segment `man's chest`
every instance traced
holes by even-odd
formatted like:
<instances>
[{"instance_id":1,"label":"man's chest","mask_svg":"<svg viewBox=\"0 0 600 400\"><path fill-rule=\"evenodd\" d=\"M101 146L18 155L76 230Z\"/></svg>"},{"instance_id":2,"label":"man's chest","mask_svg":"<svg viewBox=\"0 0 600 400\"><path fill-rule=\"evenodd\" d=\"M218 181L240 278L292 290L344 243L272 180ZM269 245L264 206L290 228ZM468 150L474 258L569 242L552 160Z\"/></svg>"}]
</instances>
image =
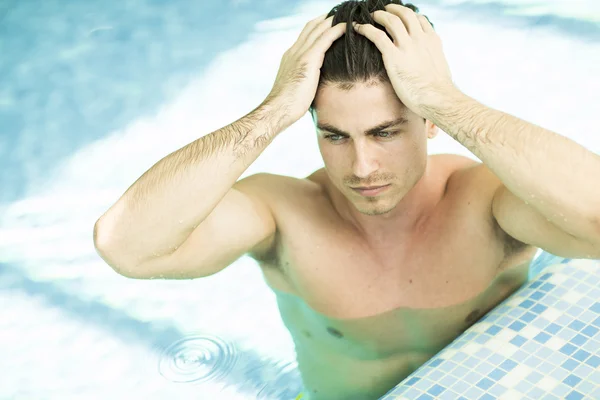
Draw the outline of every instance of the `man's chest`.
<instances>
[{"instance_id":1,"label":"man's chest","mask_svg":"<svg viewBox=\"0 0 600 400\"><path fill-rule=\"evenodd\" d=\"M491 223L458 207L450 207L436 214L417 234L396 237L383 243L367 243L345 226L332 219L323 223L314 223L323 220L323 215L310 215L310 210L302 210L303 218L287 218L288 223L281 223L276 245L276 257L262 265L269 284L277 289L302 297L312 308L326 315L341 318L359 318L380 314L399 307L424 308L436 308L464 302L485 290L496 276L505 260L504 246Z\"/></svg>"},{"instance_id":2,"label":"man's chest","mask_svg":"<svg viewBox=\"0 0 600 400\"><path fill-rule=\"evenodd\" d=\"M372 250L359 242L349 243L348 238L336 237L334 232L325 230L305 231L301 238L290 237L280 244L279 258L276 266L263 265L263 270L268 284L276 291L282 316L296 341L319 351L327 350L361 359L377 358L401 354L436 352L525 282L528 264L535 251L518 256L505 257L502 244L482 227L455 225L461 235L447 235L442 231L430 232L427 243L418 241L396 248Z\"/></svg>"},{"instance_id":3,"label":"man's chest","mask_svg":"<svg viewBox=\"0 0 600 400\"><path fill-rule=\"evenodd\" d=\"M278 210L278 233L271 258L261 262L267 283L279 293L280 307L289 328L292 324L304 338L324 336L317 342L326 343L325 338L334 341L328 345L354 343L377 352L398 351L403 344L412 348L418 342L429 348L435 347L471 324L522 284L527 276L527 265L535 253L535 247L522 248L517 252L507 252L506 240L491 217L488 203L474 190L470 190L468 181L463 181L460 189L448 194L424 224L412 235L400 235L392 240L367 243L332 213L327 211L327 203L291 200L288 207Z\"/></svg>"}]
</instances>

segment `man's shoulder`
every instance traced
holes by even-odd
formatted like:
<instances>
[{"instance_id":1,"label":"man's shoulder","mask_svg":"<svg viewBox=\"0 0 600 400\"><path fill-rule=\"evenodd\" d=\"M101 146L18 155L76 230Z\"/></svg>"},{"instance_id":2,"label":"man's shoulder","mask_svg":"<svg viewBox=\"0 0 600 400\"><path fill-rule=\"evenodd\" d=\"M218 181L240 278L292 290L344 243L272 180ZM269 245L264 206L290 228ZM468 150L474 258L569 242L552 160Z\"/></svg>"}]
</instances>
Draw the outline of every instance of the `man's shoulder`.
<instances>
[{"instance_id":1,"label":"man's shoulder","mask_svg":"<svg viewBox=\"0 0 600 400\"><path fill-rule=\"evenodd\" d=\"M457 154L449 153L441 153L437 154L434 154L429 157L436 160L439 163L452 174L466 170L482 164L481 162L465 156Z\"/></svg>"},{"instance_id":2,"label":"man's shoulder","mask_svg":"<svg viewBox=\"0 0 600 400\"><path fill-rule=\"evenodd\" d=\"M493 216L492 209L492 202L495 194L498 189L503 183L491 169L482 162L470 159L462 156L454 155L452 162L456 163L456 168L453 174L453 184L458 195L456 197L461 204L468 204L468 210L470 217L479 218L494 229L498 239L505 245L505 254L512 256L516 254L523 254L528 255L531 251L535 251L535 248L520 242L506 234L499 226Z\"/></svg>"},{"instance_id":3,"label":"man's shoulder","mask_svg":"<svg viewBox=\"0 0 600 400\"><path fill-rule=\"evenodd\" d=\"M251 194L272 206L282 203L288 204L294 199L298 199L307 195L314 195L316 191L320 191L320 187L323 177L322 169L314 172L310 175L306 177L297 177L266 172L261 172L250 175L238 181L233 187Z\"/></svg>"}]
</instances>

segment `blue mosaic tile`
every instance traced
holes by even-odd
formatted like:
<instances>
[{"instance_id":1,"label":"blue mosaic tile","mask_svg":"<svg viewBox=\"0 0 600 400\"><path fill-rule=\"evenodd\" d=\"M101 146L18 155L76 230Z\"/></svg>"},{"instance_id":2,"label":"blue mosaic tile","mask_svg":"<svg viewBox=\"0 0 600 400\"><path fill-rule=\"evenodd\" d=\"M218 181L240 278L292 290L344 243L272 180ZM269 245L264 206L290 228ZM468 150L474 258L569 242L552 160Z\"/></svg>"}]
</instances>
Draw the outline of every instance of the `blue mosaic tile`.
<instances>
[{"instance_id":1,"label":"blue mosaic tile","mask_svg":"<svg viewBox=\"0 0 600 400\"><path fill-rule=\"evenodd\" d=\"M409 379L403 384L407 386L412 386L412 385L420 380L421 379L417 377L413 377Z\"/></svg>"},{"instance_id":2,"label":"blue mosaic tile","mask_svg":"<svg viewBox=\"0 0 600 400\"><path fill-rule=\"evenodd\" d=\"M488 313L447 347L453 351L447 353L443 351L401 383L409 389L399 395L392 391L386 399L416 399L457 400L499 399L508 392L508 384L515 398L533 400L557 400L600 399L600 260L566 260L542 251L536 259L536 274L530 274L530 281L500 305ZM476 352L463 350L468 344L477 344ZM552 383L551 393L544 390L548 383ZM573 292L580 296L573 305ZM484 322L489 325L483 329L477 326ZM498 340L504 342L507 346L498 346ZM555 264L543 265L544 259ZM511 379L507 380L507 374L511 374Z\"/></svg>"},{"instance_id":3,"label":"blue mosaic tile","mask_svg":"<svg viewBox=\"0 0 600 400\"><path fill-rule=\"evenodd\" d=\"M551 291L555 286L555 285L548 283L544 283L540 288L541 291Z\"/></svg>"},{"instance_id":4,"label":"blue mosaic tile","mask_svg":"<svg viewBox=\"0 0 600 400\"><path fill-rule=\"evenodd\" d=\"M573 354L572 357L580 362L582 362L584 361L592 355L588 352L584 350L579 350Z\"/></svg>"},{"instance_id":5,"label":"blue mosaic tile","mask_svg":"<svg viewBox=\"0 0 600 400\"><path fill-rule=\"evenodd\" d=\"M548 307L544 305L540 304L536 304L530 311L536 314L540 314L545 311Z\"/></svg>"},{"instance_id":6,"label":"blue mosaic tile","mask_svg":"<svg viewBox=\"0 0 600 400\"><path fill-rule=\"evenodd\" d=\"M576 386L581 380L582 379L574 375L570 375L562 382L572 387Z\"/></svg>"},{"instance_id":7,"label":"blue mosaic tile","mask_svg":"<svg viewBox=\"0 0 600 400\"><path fill-rule=\"evenodd\" d=\"M433 367L432 368L436 367L441 364L444 360L442 359L434 359L430 364L429 362L429 367Z\"/></svg>"},{"instance_id":8,"label":"blue mosaic tile","mask_svg":"<svg viewBox=\"0 0 600 400\"><path fill-rule=\"evenodd\" d=\"M576 351L577 349L577 347L571 344L568 343L564 345L559 351L563 353L563 354L570 355Z\"/></svg>"},{"instance_id":9,"label":"blue mosaic tile","mask_svg":"<svg viewBox=\"0 0 600 400\"><path fill-rule=\"evenodd\" d=\"M506 371L510 371L516 367L517 365L517 363L515 361L511 360L507 360L498 366L501 368L505 370Z\"/></svg>"},{"instance_id":10,"label":"blue mosaic tile","mask_svg":"<svg viewBox=\"0 0 600 400\"><path fill-rule=\"evenodd\" d=\"M531 308L532 306L536 304L536 303L531 300L527 299L528 300L525 300L519 304L519 307L527 308Z\"/></svg>"},{"instance_id":11,"label":"blue mosaic tile","mask_svg":"<svg viewBox=\"0 0 600 400\"><path fill-rule=\"evenodd\" d=\"M573 359L568 359L568 360L564 362L561 366L563 368L569 371L573 371L579 364L580 363Z\"/></svg>"},{"instance_id":12,"label":"blue mosaic tile","mask_svg":"<svg viewBox=\"0 0 600 400\"><path fill-rule=\"evenodd\" d=\"M580 346L587 342L589 339L589 338L583 335L579 334L577 335L571 339L571 343L576 344L574 345Z\"/></svg>"},{"instance_id":13,"label":"blue mosaic tile","mask_svg":"<svg viewBox=\"0 0 600 400\"><path fill-rule=\"evenodd\" d=\"M593 326L589 325L588 324L581 332L581 333L589 337L592 337L596 335L599 331L599 329Z\"/></svg>"},{"instance_id":14,"label":"blue mosaic tile","mask_svg":"<svg viewBox=\"0 0 600 400\"><path fill-rule=\"evenodd\" d=\"M541 332L533 338L536 341L543 344L544 343L545 343L552 337L550 334L543 332Z\"/></svg>"},{"instance_id":15,"label":"blue mosaic tile","mask_svg":"<svg viewBox=\"0 0 600 400\"><path fill-rule=\"evenodd\" d=\"M491 380L497 381L499 380L506 375L507 372L498 368L496 368L488 374L488 378L493 379Z\"/></svg>"},{"instance_id":16,"label":"blue mosaic tile","mask_svg":"<svg viewBox=\"0 0 600 400\"><path fill-rule=\"evenodd\" d=\"M532 321L536 318L536 315L531 312L527 312L518 318L525 323L528 323Z\"/></svg>"},{"instance_id":17,"label":"blue mosaic tile","mask_svg":"<svg viewBox=\"0 0 600 400\"><path fill-rule=\"evenodd\" d=\"M553 323L552 323L546 328L546 332L547 332L550 334L556 334L560 329L561 331L561 326L557 324Z\"/></svg>"},{"instance_id":18,"label":"blue mosaic tile","mask_svg":"<svg viewBox=\"0 0 600 400\"><path fill-rule=\"evenodd\" d=\"M572 329L576 331L580 331L582 329L586 326L586 324L578 320L574 320L576 321L571 322L568 326Z\"/></svg>"},{"instance_id":19,"label":"blue mosaic tile","mask_svg":"<svg viewBox=\"0 0 600 400\"><path fill-rule=\"evenodd\" d=\"M537 291L533 293L532 293L530 297L531 299L538 300L542 299L545 294L546 293L541 291Z\"/></svg>"},{"instance_id":20,"label":"blue mosaic tile","mask_svg":"<svg viewBox=\"0 0 600 400\"><path fill-rule=\"evenodd\" d=\"M434 396L436 396L443 392L446 388L440 385L435 384L432 388L428 390L428 393Z\"/></svg>"},{"instance_id":21,"label":"blue mosaic tile","mask_svg":"<svg viewBox=\"0 0 600 400\"><path fill-rule=\"evenodd\" d=\"M493 325L487 329L486 332L487 333L488 333L491 335L495 335L500 332L502 328L499 327L495 325Z\"/></svg>"},{"instance_id":22,"label":"blue mosaic tile","mask_svg":"<svg viewBox=\"0 0 600 400\"><path fill-rule=\"evenodd\" d=\"M586 363L587 364L595 368L598 368L600 365L600 357L595 355L594 355L585 361Z\"/></svg>"},{"instance_id":23,"label":"blue mosaic tile","mask_svg":"<svg viewBox=\"0 0 600 400\"><path fill-rule=\"evenodd\" d=\"M486 390L490 388L493 384L494 383L493 381L486 378L482 378L476 385L476 386L484 390Z\"/></svg>"},{"instance_id":24,"label":"blue mosaic tile","mask_svg":"<svg viewBox=\"0 0 600 400\"><path fill-rule=\"evenodd\" d=\"M529 285L529 288L533 288L531 289L537 288L543 284L544 283L540 281L536 281Z\"/></svg>"},{"instance_id":25,"label":"blue mosaic tile","mask_svg":"<svg viewBox=\"0 0 600 400\"><path fill-rule=\"evenodd\" d=\"M565 400L580 400L584 398L583 394L580 393L576 391L574 391L570 393L565 397Z\"/></svg>"}]
</instances>

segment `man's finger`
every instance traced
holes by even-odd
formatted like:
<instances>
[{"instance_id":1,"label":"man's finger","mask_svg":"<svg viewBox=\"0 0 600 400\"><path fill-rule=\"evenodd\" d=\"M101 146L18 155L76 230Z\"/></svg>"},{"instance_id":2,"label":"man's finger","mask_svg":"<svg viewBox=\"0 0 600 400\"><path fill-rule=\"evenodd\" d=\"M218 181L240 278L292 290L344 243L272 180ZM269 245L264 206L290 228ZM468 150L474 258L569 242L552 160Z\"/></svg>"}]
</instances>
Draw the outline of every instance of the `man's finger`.
<instances>
[{"instance_id":1,"label":"man's finger","mask_svg":"<svg viewBox=\"0 0 600 400\"><path fill-rule=\"evenodd\" d=\"M326 31L317 39L310 50L313 51L313 50L318 52L324 57L325 52L330 48L333 43L342 36L343 36L347 29L347 25L344 21L344 23L340 23L330 28Z\"/></svg>"},{"instance_id":2,"label":"man's finger","mask_svg":"<svg viewBox=\"0 0 600 400\"><path fill-rule=\"evenodd\" d=\"M409 38L409 34L401 19L397 16L391 13L381 10L377 10L372 14L374 21L381 25L385 27L386 31L389 33L396 45L398 45L402 43Z\"/></svg>"},{"instance_id":3,"label":"man's finger","mask_svg":"<svg viewBox=\"0 0 600 400\"><path fill-rule=\"evenodd\" d=\"M305 26L299 36L296 42L297 47L303 47L308 37L326 18L328 13L325 13L309 21Z\"/></svg>"},{"instance_id":4,"label":"man's finger","mask_svg":"<svg viewBox=\"0 0 600 400\"><path fill-rule=\"evenodd\" d=\"M427 16L422 14L417 15L418 18L422 28L425 33L429 33L435 31L433 25L429 20Z\"/></svg>"},{"instance_id":5,"label":"man's finger","mask_svg":"<svg viewBox=\"0 0 600 400\"><path fill-rule=\"evenodd\" d=\"M410 35L414 35L424 31L420 22L417 17L417 15L414 11L407 7L396 4L389 4L385 6L386 11L395 15L400 18L409 34Z\"/></svg>"},{"instance_id":6,"label":"man's finger","mask_svg":"<svg viewBox=\"0 0 600 400\"><path fill-rule=\"evenodd\" d=\"M328 30L332 28L332 24L334 16L330 16L330 17L326 19L315 27L315 29L309 34L304 42L301 47L301 51L303 52L312 47L322 34Z\"/></svg>"},{"instance_id":7,"label":"man's finger","mask_svg":"<svg viewBox=\"0 0 600 400\"><path fill-rule=\"evenodd\" d=\"M379 50L384 56L390 52L395 50L395 45L386 34L385 32L381 30L370 24L358 24L354 23L353 25L356 32L368 38L372 42L374 43Z\"/></svg>"}]
</instances>

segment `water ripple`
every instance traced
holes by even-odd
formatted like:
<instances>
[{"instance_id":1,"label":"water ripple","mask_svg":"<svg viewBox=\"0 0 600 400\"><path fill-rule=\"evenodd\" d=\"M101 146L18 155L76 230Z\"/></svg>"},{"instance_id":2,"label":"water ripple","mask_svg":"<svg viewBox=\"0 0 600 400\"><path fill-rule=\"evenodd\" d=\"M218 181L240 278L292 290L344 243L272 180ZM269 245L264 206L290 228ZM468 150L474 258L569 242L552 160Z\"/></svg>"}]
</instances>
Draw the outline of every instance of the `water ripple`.
<instances>
[{"instance_id":1,"label":"water ripple","mask_svg":"<svg viewBox=\"0 0 600 400\"><path fill-rule=\"evenodd\" d=\"M237 361L237 353L234 346L217 337L200 335L186 337L174 343L164 350L159 359L159 373L170 381L182 383L197 382L205 382L221 378L229 373Z\"/></svg>"}]
</instances>

